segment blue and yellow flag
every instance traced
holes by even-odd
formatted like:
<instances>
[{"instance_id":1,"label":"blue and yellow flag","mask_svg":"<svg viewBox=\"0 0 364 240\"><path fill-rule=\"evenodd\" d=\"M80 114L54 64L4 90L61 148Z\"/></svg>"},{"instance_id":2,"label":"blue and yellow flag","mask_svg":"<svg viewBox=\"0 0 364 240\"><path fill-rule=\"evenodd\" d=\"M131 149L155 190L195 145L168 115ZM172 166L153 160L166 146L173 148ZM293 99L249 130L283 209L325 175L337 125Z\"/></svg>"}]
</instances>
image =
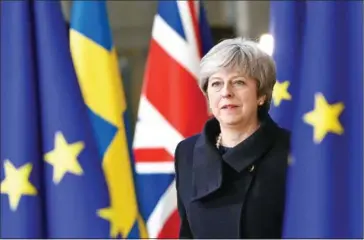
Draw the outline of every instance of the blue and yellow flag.
<instances>
[{"instance_id":1,"label":"blue and yellow flag","mask_svg":"<svg viewBox=\"0 0 364 240\"><path fill-rule=\"evenodd\" d=\"M286 114L294 116L292 128L292 160L289 170L284 233L283 238L352 238L363 239L363 186L363 101L363 3L359 1L305 1L303 5L304 17L300 18L302 25L299 35L300 42L299 46L287 44L283 49L289 53L295 46L300 49L293 66L300 69L297 80L299 82L298 95L292 95L296 100L292 111ZM292 15L293 22L298 15ZM282 5L291 3L282 1ZM276 40L282 37L277 35Z\"/></svg>"},{"instance_id":2,"label":"blue and yellow flag","mask_svg":"<svg viewBox=\"0 0 364 240\"><path fill-rule=\"evenodd\" d=\"M107 187L92 128L76 77L69 49L69 43L66 25L62 15L60 1L1 1L1 37L1 167L1 223L0 232L1 238L106 238L109 234L109 222L104 220L103 212L110 204Z\"/></svg>"},{"instance_id":3,"label":"blue and yellow flag","mask_svg":"<svg viewBox=\"0 0 364 240\"><path fill-rule=\"evenodd\" d=\"M100 216L110 223L110 237L134 238L147 237L144 222L139 213L133 177L133 167L128 135L131 130L127 128L127 107L115 48L113 42L107 14L106 1L75 1L72 8L70 38L72 55L82 93L88 108L93 128L97 136L99 152L103 162L103 166L107 181L111 203L108 207L99 212Z\"/></svg>"},{"instance_id":4,"label":"blue and yellow flag","mask_svg":"<svg viewBox=\"0 0 364 240\"><path fill-rule=\"evenodd\" d=\"M272 1L270 7L270 31L274 38L274 50L273 57L276 63L277 75L277 79L272 96L272 102L270 110L270 114L275 121L282 127L291 130L293 122L293 116L291 113L295 111L296 108L295 103L297 101L298 95L300 71L300 62L302 34L304 22L303 21L305 10L305 1Z\"/></svg>"}]
</instances>

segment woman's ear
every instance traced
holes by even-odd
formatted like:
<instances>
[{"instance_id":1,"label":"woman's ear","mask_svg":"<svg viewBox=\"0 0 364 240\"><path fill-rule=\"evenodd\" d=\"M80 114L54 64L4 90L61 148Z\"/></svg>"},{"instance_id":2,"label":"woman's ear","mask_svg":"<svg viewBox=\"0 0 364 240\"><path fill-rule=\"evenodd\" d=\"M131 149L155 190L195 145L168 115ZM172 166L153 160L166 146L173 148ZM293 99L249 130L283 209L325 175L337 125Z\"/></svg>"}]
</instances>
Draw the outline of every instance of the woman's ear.
<instances>
[{"instance_id":1,"label":"woman's ear","mask_svg":"<svg viewBox=\"0 0 364 240\"><path fill-rule=\"evenodd\" d=\"M266 100L266 95L264 95L258 98L258 106L263 106Z\"/></svg>"}]
</instances>

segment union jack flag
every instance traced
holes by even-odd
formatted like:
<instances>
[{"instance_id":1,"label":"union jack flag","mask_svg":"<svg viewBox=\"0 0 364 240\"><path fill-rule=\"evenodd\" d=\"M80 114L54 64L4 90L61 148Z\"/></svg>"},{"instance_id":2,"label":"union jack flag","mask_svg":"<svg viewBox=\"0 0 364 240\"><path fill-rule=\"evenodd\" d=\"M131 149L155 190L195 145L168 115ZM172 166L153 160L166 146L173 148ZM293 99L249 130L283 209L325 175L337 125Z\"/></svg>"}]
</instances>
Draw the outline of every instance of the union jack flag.
<instances>
[{"instance_id":1,"label":"union jack flag","mask_svg":"<svg viewBox=\"0 0 364 240\"><path fill-rule=\"evenodd\" d=\"M175 147L180 141L201 131L204 123L209 116L205 99L197 84L200 58L212 47L212 40L209 26L207 22L204 10L201 1L159 1L158 10L153 23L152 35L144 78L144 83L139 104L138 117L133 145L133 151L135 160L136 180L140 209L142 216L146 221L149 238L177 238L179 230L179 218L177 210L177 200L175 187L174 156Z\"/></svg>"}]
</instances>

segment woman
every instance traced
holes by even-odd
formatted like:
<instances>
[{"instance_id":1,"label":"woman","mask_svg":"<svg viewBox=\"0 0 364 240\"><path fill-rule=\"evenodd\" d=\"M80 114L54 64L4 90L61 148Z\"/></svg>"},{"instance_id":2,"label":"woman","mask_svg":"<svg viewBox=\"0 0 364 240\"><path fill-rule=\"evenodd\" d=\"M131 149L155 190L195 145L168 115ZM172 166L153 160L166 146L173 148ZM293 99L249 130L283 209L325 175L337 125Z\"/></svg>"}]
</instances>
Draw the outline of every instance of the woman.
<instances>
[{"instance_id":1,"label":"woman","mask_svg":"<svg viewBox=\"0 0 364 240\"><path fill-rule=\"evenodd\" d=\"M275 65L271 57L262 51L256 43L236 38L223 41L210 50L201 61L200 70L200 87L206 96L214 118L207 121L201 134L183 140L177 146L175 154L176 183L178 202L178 208L181 220L180 238L281 238L284 207L286 170L289 148L289 132L279 127L270 117L268 112L276 79Z\"/></svg>"}]
</instances>

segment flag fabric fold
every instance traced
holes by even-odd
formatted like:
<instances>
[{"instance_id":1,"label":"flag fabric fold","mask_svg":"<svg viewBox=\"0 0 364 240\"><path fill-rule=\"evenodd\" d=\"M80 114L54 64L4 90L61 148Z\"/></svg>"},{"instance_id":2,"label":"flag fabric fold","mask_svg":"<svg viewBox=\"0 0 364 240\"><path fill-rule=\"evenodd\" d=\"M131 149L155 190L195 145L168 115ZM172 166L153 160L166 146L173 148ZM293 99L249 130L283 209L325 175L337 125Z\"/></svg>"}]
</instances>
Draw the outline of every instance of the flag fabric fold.
<instances>
[{"instance_id":1,"label":"flag fabric fold","mask_svg":"<svg viewBox=\"0 0 364 240\"><path fill-rule=\"evenodd\" d=\"M109 191L110 205L98 212L102 218L110 223L110 237L135 238L147 238L145 224L140 214L135 190L133 174L133 158L128 137L132 131L129 127L127 106L115 47L113 43L111 30L108 17L106 1L76 1L72 4L70 38L72 56L79 82L97 140L98 148L106 178Z\"/></svg>"},{"instance_id":2,"label":"flag fabric fold","mask_svg":"<svg viewBox=\"0 0 364 240\"><path fill-rule=\"evenodd\" d=\"M363 3L359 1L306 1L301 3L301 14L293 14L283 22L278 21L282 16L282 9L294 4L290 2L272 2L272 18L274 27L273 36L278 47L276 55L278 68L278 75L285 79L286 70L280 56L292 53L292 49L298 53L285 67L291 66L289 71L295 71L292 81L296 85L292 98L293 103L289 111L281 109L281 114L286 116L292 129L292 156L288 173L288 178L284 234L284 238L363 238L363 108ZM291 32L299 42L298 46L295 42L286 43L287 37L284 32ZM295 27L286 26L299 20L300 22L299 31L294 33Z\"/></svg>"},{"instance_id":3,"label":"flag fabric fold","mask_svg":"<svg viewBox=\"0 0 364 240\"><path fill-rule=\"evenodd\" d=\"M144 76L144 81L138 109L138 117L133 144L133 151L136 163L136 181L141 213L146 223L149 238L178 238L179 230L179 219L177 209L177 198L175 188L174 159L174 151L178 142L201 131L204 123L208 118L208 110L205 99L197 84L200 58L212 47L212 40L209 26L205 14L202 1L159 1L157 12L154 18L152 33Z\"/></svg>"},{"instance_id":4,"label":"flag fabric fold","mask_svg":"<svg viewBox=\"0 0 364 240\"><path fill-rule=\"evenodd\" d=\"M274 37L274 50L273 57L276 64L277 74L277 78L273 93L270 114L280 126L290 130L292 129L293 119L293 115L291 114L295 109L295 103L298 97L299 80L300 72L300 61L299 57L301 53L302 35L305 13L305 1L272 1L270 7L270 29L271 33Z\"/></svg>"},{"instance_id":5,"label":"flag fabric fold","mask_svg":"<svg viewBox=\"0 0 364 240\"><path fill-rule=\"evenodd\" d=\"M109 223L100 217L99 211L109 205L109 197L101 160L98 155L96 143L89 119L87 109L83 100L75 74L69 49L67 29L61 10L60 2L54 1L1 1L1 152L1 238L104 238L108 236Z\"/></svg>"}]
</instances>

